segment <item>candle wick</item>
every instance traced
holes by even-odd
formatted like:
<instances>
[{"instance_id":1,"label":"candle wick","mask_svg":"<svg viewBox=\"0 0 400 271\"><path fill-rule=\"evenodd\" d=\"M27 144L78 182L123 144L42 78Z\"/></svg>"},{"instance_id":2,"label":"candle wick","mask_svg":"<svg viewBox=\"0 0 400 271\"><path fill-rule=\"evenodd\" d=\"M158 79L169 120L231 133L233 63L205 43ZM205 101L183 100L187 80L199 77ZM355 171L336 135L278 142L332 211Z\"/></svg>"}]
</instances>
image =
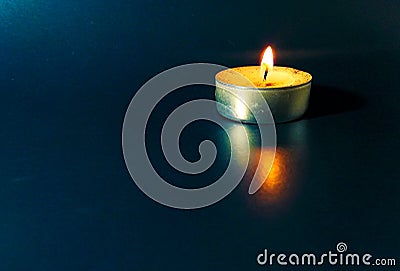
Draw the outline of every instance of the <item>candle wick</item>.
<instances>
[{"instance_id":1,"label":"candle wick","mask_svg":"<svg viewBox=\"0 0 400 271\"><path fill-rule=\"evenodd\" d=\"M268 72L267 69L264 73L264 79L265 81L268 74Z\"/></svg>"}]
</instances>

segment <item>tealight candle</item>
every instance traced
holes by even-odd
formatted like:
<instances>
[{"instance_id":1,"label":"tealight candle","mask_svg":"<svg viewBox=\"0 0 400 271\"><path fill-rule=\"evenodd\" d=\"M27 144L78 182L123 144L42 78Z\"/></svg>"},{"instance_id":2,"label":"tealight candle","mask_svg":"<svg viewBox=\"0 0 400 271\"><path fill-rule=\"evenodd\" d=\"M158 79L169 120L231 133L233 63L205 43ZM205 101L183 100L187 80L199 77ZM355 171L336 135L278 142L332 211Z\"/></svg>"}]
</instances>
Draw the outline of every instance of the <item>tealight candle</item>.
<instances>
[{"instance_id":1,"label":"tealight candle","mask_svg":"<svg viewBox=\"0 0 400 271\"><path fill-rule=\"evenodd\" d=\"M256 123L254 114L265 114L267 109L259 106L259 101L260 97L266 100L270 109L275 122L286 122L300 118L305 112L308 106L312 77L309 73L288 67L273 66L273 55L272 48L268 47L265 52L260 66L248 66L229 69L219 72L216 76L216 99L222 106L217 104L217 108L220 114L230 119L243 122L252 123Z\"/></svg>"}]
</instances>

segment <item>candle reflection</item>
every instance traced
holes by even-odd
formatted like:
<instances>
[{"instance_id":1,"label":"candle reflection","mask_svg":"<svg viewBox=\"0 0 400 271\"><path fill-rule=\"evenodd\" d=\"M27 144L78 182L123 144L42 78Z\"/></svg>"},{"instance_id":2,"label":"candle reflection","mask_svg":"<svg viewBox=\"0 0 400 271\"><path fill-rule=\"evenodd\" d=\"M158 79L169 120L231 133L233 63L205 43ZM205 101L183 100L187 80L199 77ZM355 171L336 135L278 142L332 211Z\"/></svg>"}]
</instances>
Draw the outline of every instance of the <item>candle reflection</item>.
<instances>
[{"instance_id":1,"label":"candle reflection","mask_svg":"<svg viewBox=\"0 0 400 271\"><path fill-rule=\"evenodd\" d=\"M256 200L261 202L257 204L270 203L277 203L283 201L288 198L288 197L291 192L291 173L289 162L291 162L290 154L288 150L282 147L278 147L275 154L275 158L272 167L270 171L266 170L262 171L260 175L256 178L266 179L263 185L259 191L255 195ZM270 150L263 149L259 149L258 152L267 152ZM264 160L259 163L263 164Z\"/></svg>"},{"instance_id":2,"label":"candle reflection","mask_svg":"<svg viewBox=\"0 0 400 271\"><path fill-rule=\"evenodd\" d=\"M277 126L278 146L276 149L275 157L273 156L274 148L267 146L260 146L260 140L258 126L248 125L245 127L247 135L240 133L239 124L232 124L229 134L234 146L239 155L232 157L238 167L243 167L247 166L247 170L244 181L245 185L240 187L247 190L253 176L261 181L265 181L260 190L250 197L246 192L246 197L249 204L259 209L263 207L272 208L277 208L287 206L298 189L298 185L302 178L302 166L307 158L306 137L306 122L297 122L285 124L281 126ZM241 150L245 150L245 144L249 143L251 155L248 165L245 157L240 155ZM254 176L257 168L260 167L257 176ZM270 170L271 159L275 159Z\"/></svg>"}]
</instances>

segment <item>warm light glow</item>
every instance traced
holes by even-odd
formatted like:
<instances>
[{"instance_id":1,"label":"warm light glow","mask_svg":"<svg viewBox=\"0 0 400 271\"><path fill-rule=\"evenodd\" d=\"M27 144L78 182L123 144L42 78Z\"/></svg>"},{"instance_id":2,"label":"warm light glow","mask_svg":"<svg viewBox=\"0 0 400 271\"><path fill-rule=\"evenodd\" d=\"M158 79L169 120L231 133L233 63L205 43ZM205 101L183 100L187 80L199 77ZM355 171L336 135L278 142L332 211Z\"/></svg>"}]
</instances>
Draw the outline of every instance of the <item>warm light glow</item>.
<instances>
[{"instance_id":1,"label":"warm light glow","mask_svg":"<svg viewBox=\"0 0 400 271\"><path fill-rule=\"evenodd\" d=\"M288 184L287 183L289 175L289 171L287 169L288 165L287 164L287 157L288 153L284 150L278 147L276 154L275 152L275 157L274 162L269 174L266 172L267 179L262 187L262 191L270 197L270 200L274 200L278 199L282 197Z\"/></svg>"},{"instance_id":2,"label":"warm light glow","mask_svg":"<svg viewBox=\"0 0 400 271\"><path fill-rule=\"evenodd\" d=\"M263 56L260 67L260 76L265 80L268 73L269 72L273 70L274 62L272 46L268 46L263 55Z\"/></svg>"},{"instance_id":3,"label":"warm light glow","mask_svg":"<svg viewBox=\"0 0 400 271\"><path fill-rule=\"evenodd\" d=\"M260 190L256 193L256 197L260 202L275 203L281 202L285 200L289 195L291 186L290 182L292 178L290 168L291 160L289 151L282 148L277 148L276 151L273 164L271 169L267 168L264 168L257 177L260 178L266 179ZM268 149L260 149L260 154L263 152L272 152ZM265 163L265 161L258 161L261 165ZM267 159L272 155L266 155Z\"/></svg>"}]
</instances>

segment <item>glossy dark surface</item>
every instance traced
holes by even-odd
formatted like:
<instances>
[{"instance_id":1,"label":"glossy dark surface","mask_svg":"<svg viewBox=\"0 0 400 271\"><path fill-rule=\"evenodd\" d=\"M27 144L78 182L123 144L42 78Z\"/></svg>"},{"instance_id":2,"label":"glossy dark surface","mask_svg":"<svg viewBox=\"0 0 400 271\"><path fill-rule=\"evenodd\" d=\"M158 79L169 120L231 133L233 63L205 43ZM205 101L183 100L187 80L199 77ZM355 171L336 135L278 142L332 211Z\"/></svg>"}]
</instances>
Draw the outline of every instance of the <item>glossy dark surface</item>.
<instances>
[{"instance_id":1,"label":"glossy dark surface","mask_svg":"<svg viewBox=\"0 0 400 271\"><path fill-rule=\"evenodd\" d=\"M212 1L182 2L151 1L140 3L125 1L0 1L0 117L1 121L0 138L0 270L298 270L288 267L258 267L256 256L266 248L276 252L297 253L334 251L338 241L346 242L351 252L370 253L377 257L399 259L400 244L399 123L400 12L398 1L276 1L272 3L251 1L222 3ZM121 146L121 129L125 111L136 90L155 74L176 65L194 62L209 62L229 66L256 64L266 43L272 43L277 53L276 63L309 71L314 77L309 111L302 120L277 126L278 148L276 163L264 188L252 197L246 193L252 173L251 166L244 181L225 199L210 207L193 211L176 210L159 205L144 195L133 183L125 167ZM163 118L179 104L194 98L214 98L213 88L198 87L178 90L163 101L149 125L151 159L159 170L173 184L190 187L199 187L211 183L222 173L227 161L226 135L214 125L202 122L191 125L182 134L182 152L190 160L198 159L197 148L202 139L213 139L219 147L218 161L208 172L193 178L173 171L163 159L159 143L159 134ZM255 160L257 156L257 133L250 128L255 133L251 141ZM341 267L320 266L314 270L335 270Z\"/></svg>"}]
</instances>

